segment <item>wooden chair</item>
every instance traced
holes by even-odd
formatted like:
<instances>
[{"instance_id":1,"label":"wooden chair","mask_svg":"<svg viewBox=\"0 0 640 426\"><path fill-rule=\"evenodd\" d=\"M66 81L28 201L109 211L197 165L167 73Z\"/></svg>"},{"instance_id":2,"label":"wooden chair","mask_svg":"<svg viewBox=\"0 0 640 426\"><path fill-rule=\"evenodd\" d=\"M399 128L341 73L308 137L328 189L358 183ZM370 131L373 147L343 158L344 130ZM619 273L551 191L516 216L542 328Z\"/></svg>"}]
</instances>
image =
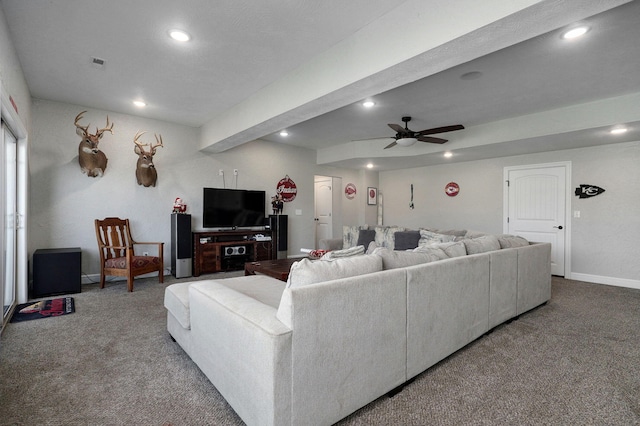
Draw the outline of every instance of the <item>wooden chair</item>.
<instances>
[{"instance_id":1,"label":"wooden chair","mask_svg":"<svg viewBox=\"0 0 640 426\"><path fill-rule=\"evenodd\" d=\"M102 220L95 220L95 229L99 248L101 269L100 282L100 288L104 288L106 275L127 277L128 292L133 292L133 281L135 276L158 271L159 282L163 284L163 274L164 270L163 259L163 242L136 242L131 238L129 219L109 218ZM157 256L137 256L134 251L134 245L157 245Z\"/></svg>"}]
</instances>

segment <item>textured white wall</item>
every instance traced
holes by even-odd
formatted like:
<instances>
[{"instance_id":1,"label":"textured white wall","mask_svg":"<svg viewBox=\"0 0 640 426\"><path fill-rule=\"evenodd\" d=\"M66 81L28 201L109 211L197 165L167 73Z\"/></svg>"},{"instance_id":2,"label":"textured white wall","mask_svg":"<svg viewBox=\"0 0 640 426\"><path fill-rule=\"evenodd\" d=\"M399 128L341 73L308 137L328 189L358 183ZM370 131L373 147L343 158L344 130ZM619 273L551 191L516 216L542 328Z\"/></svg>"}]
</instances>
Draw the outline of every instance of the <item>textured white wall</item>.
<instances>
[{"instance_id":1,"label":"textured white wall","mask_svg":"<svg viewBox=\"0 0 640 426\"><path fill-rule=\"evenodd\" d=\"M268 198L276 193L276 183L287 174L297 184L298 194L294 201L285 204L284 213L289 215L289 255L300 254L299 248L314 247L315 224L314 220L313 181L315 174L341 176L344 184L352 181L361 189L361 178L356 171L315 166L315 151L261 141L256 141L219 154L199 152L200 129L88 108L80 106L40 100L33 100L33 130L31 135L30 186L30 253L39 248L81 247L83 251L82 272L93 275L99 271L97 247L93 219L114 216L131 219L134 240L142 241L165 241L165 264L170 266L170 215L174 198L181 197L188 205L188 211L193 217L194 230L202 229L202 188L206 186L234 188L265 190ZM77 155L79 140L73 122L76 115L85 109L89 109L81 123L91 123L91 130L105 125L107 112L114 125L114 136L106 132L99 146L109 159L104 177L90 178L80 172ZM157 187L145 188L136 184L135 171L137 156L133 151L133 137L138 130L146 130L150 133L142 137L143 143L153 140L153 132L162 134L165 146L158 149L154 160L158 173ZM356 223L360 200L343 201L345 223ZM236 183L233 173L234 168L239 170ZM224 169L224 180L217 172ZM302 215L295 215L296 209L302 210Z\"/></svg>"},{"instance_id":2,"label":"textured white wall","mask_svg":"<svg viewBox=\"0 0 640 426\"><path fill-rule=\"evenodd\" d=\"M422 227L470 229L500 234L503 229L503 167L520 165L572 161L571 191L580 184L591 184L605 188L605 193L587 200L572 196L571 211L579 210L582 216L571 220L572 272L585 279L595 277L598 282L627 284L631 286L640 286L640 262L637 255L637 243L640 238L640 180L640 141L520 156L509 157L380 173L380 186L385 196L385 224L395 224L415 228ZM445 185L453 180L461 187L458 197L449 197L444 192ZM414 184L414 210L409 209L410 183Z\"/></svg>"},{"instance_id":3,"label":"textured white wall","mask_svg":"<svg viewBox=\"0 0 640 426\"><path fill-rule=\"evenodd\" d=\"M18 111L25 127L29 128L31 116L31 99L29 90L18 58L10 37L2 9L0 7L0 80L7 95L12 97L18 108Z\"/></svg>"}]
</instances>

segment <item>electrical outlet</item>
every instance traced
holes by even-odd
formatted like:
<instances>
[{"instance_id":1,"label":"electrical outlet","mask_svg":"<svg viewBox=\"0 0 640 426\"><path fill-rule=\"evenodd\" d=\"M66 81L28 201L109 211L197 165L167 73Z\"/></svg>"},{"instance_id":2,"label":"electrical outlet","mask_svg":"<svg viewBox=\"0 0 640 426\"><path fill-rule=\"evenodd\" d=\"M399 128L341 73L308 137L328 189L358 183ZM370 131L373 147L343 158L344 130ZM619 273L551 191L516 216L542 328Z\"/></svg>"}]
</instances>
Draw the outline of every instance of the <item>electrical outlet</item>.
<instances>
[{"instance_id":1,"label":"electrical outlet","mask_svg":"<svg viewBox=\"0 0 640 426\"><path fill-rule=\"evenodd\" d=\"M236 177L238 174L238 169L234 169L233 172Z\"/></svg>"},{"instance_id":2,"label":"electrical outlet","mask_svg":"<svg viewBox=\"0 0 640 426\"><path fill-rule=\"evenodd\" d=\"M145 252L147 251L143 252L143 256L149 256L149 252Z\"/></svg>"},{"instance_id":3,"label":"electrical outlet","mask_svg":"<svg viewBox=\"0 0 640 426\"><path fill-rule=\"evenodd\" d=\"M222 176L224 175L224 171L223 169L219 169L219 175Z\"/></svg>"}]
</instances>

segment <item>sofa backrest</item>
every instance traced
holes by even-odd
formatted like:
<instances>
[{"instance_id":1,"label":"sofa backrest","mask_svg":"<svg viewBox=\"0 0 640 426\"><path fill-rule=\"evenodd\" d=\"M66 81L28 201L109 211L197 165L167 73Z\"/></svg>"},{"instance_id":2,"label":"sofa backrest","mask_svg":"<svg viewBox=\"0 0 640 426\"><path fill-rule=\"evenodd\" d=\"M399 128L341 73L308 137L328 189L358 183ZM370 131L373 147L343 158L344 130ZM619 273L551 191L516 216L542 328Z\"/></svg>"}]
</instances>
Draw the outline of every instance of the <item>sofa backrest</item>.
<instances>
[{"instance_id":1,"label":"sofa backrest","mask_svg":"<svg viewBox=\"0 0 640 426\"><path fill-rule=\"evenodd\" d=\"M291 424L321 424L332 424L406 381L406 269L396 269L303 286L285 289L278 311L278 319L295 330L292 335L292 413Z\"/></svg>"}]
</instances>

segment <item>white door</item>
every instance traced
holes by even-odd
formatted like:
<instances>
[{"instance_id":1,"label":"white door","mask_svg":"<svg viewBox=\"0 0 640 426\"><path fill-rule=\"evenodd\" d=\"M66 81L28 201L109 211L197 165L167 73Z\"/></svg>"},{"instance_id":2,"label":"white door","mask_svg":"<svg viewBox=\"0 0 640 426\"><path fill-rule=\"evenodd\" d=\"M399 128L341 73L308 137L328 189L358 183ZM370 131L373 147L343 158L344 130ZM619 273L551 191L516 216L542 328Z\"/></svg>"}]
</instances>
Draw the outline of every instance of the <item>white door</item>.
<instances>
[{"instance_id":1,"label":"white door","mask_svg":"<svg viewBox=\"0 0 640 426\"><path fill-rule=\"evenodd\" d=\"M567 240L568 235L567 202L567 183L570 164L560 163L547 166L543 165L514 168L506 168L505 172L507 187L507 196L505 201L506 221L506 233L521 236L530 241L539 242L548 242L552 244L551 261L551 270L553 275L566 276L565 271L568 247Z\"/></svg>"},{"instance_id":2,"label":"white door","mask_svg":"<svg viewBox=\"0 0 640 426\"><path fill-rule=\"evenodd\" d=\"M316 234L315 248L317 248L319 240L324 239L332 238L333 233L332 226L332 213L333 205L332 178L324 176L316 176L315 179L314 191L315 197L315 213L314 220L316 224Z\"/></svg>"}]
</instances>

